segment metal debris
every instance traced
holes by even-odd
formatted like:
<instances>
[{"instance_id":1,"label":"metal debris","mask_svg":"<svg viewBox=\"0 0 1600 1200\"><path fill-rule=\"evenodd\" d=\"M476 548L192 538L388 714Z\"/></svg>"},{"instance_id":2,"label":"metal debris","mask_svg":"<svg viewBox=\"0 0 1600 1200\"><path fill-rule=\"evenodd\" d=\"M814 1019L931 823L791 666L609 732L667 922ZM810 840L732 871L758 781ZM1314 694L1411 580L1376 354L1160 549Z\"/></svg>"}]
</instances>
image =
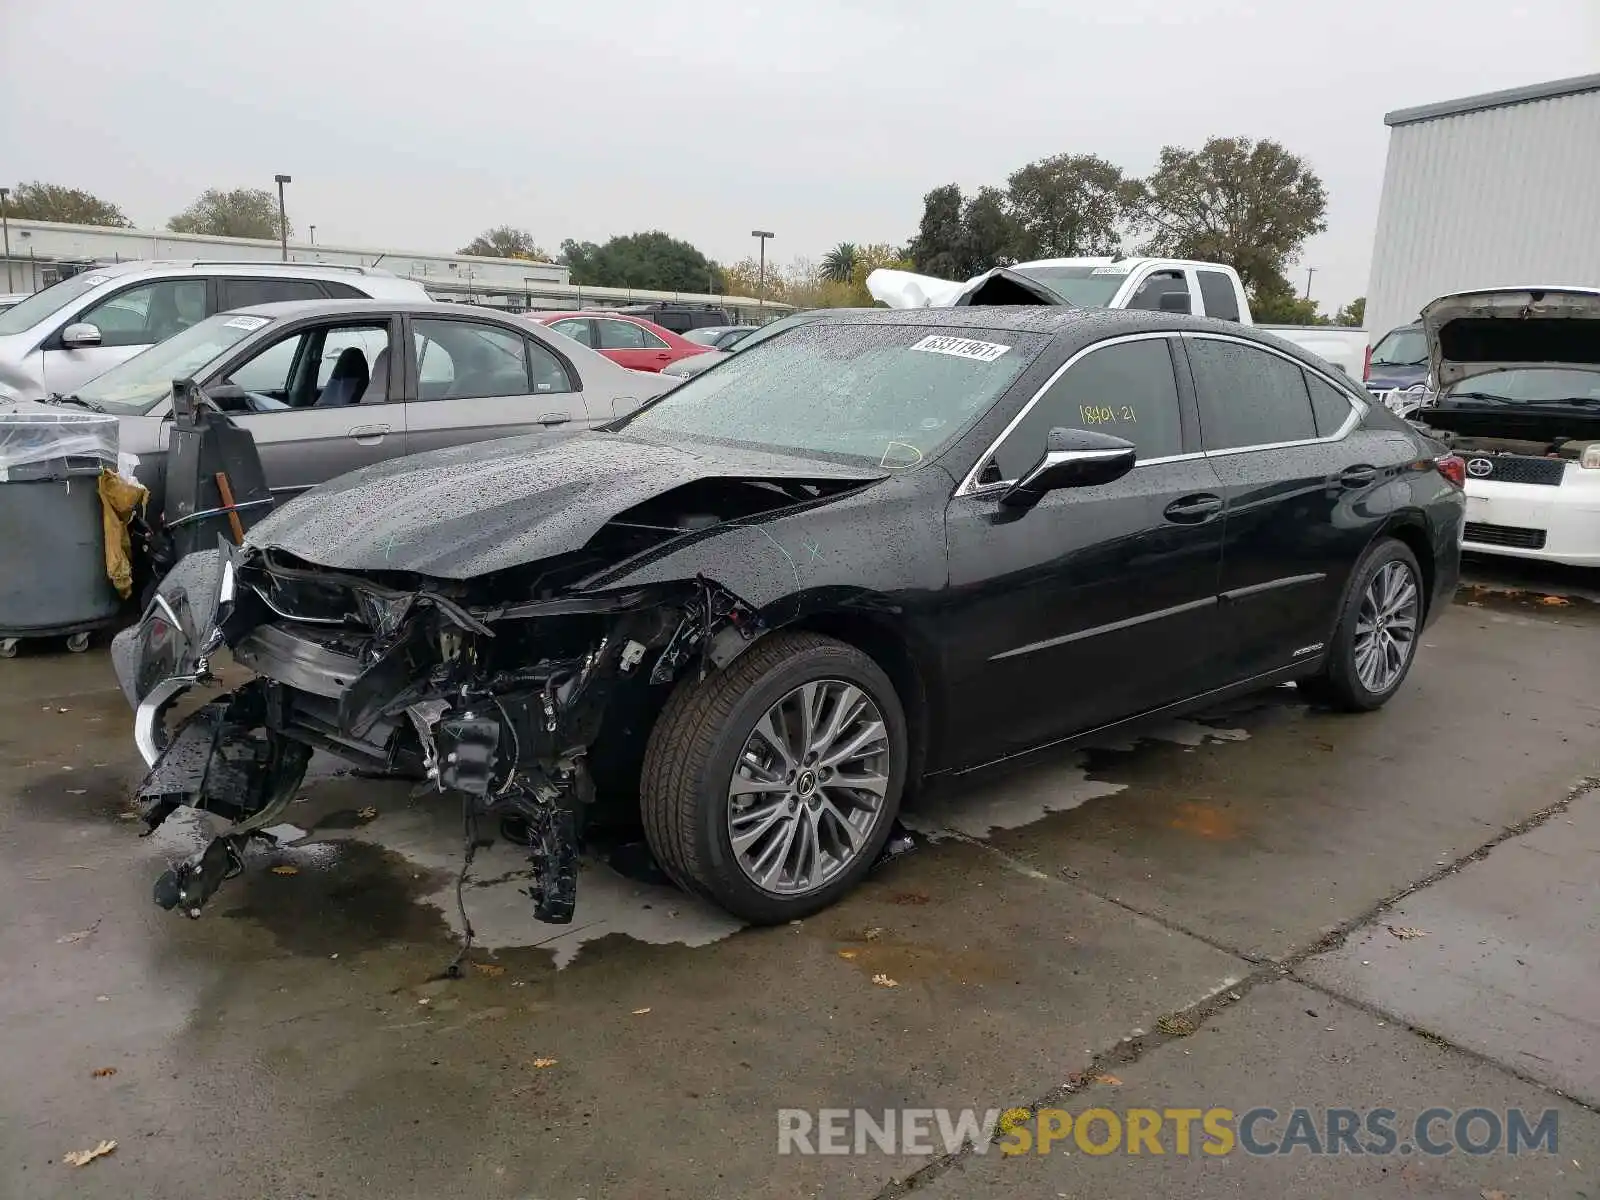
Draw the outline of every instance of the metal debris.
<instances>
[{"instance_id":1,"label":"metal debris","mask_svg":"<svg viewBox=\"0 0 1600 1200\"><path fill-rule=\"evenodd\" d=\"M650 1007L643 1007L632 1010L632 1015L638 1016L648 1014L652 1011Z\"/></svg>"}]
</instances>

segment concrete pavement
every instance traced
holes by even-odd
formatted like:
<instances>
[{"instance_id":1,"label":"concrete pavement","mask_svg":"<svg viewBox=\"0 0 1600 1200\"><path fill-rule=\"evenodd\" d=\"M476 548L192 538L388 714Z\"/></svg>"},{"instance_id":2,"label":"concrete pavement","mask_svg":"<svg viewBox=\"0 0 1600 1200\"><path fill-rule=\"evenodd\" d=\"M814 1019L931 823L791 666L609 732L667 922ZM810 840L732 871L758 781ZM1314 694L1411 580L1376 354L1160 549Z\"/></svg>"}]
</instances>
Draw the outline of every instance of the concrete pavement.
<instances>
[{"instance_id":1,"label":"concrete pavement","mask_svg":"<svg viewBox=\"0 0 1600 1200\"><path fill-rule=\"evenodd\" d=\"M981 1195L1600 1196L1600 1140L1591 1057L1600 972L1593 881L1599 800L1572 790L1600 770L1600 691L1593 666L1600 618L1591 605L1468 592L1434 629L1406 688L1382 714L1353 718L1310 710L1284 688L1118 747L1054 755L927 800L909 818L934 837L835 908L799 926L747 931L671 892L588 865L572 929L542 927L527 917L509 846L481 857L465 901L485 943L464 980L438 978L454 951L459 822L396 784L323 773L289 817L306 836L252 862L194 923L154 909L148 890L164 859L187 849L183 826L142 841L121 815L138 767L105 657L49 655L0 665L0 857L10 918L0 925L0 1196L628 1197ZM1086 1094L1110 1106L1556 1107L1561 1117L1559 1155L1155 1158L1122 1156L777 1156L778 1108L1080 1106ZM117 1151L80 1169L60 1160L107 1137ZM1198 1026L1186 1037L1158 1031L1174 1013Z\"/></svg>"}]
</instances>

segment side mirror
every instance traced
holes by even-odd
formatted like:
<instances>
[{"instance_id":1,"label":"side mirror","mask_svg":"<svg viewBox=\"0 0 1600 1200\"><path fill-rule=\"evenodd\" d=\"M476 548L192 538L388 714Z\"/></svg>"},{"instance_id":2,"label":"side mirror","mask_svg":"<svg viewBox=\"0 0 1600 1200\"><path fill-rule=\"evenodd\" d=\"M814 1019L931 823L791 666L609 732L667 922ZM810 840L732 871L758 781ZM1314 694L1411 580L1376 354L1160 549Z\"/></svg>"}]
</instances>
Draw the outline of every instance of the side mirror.
<instances>
[{"instance_id":1,"label":"side mirror","mask_svg":"<svg viewBox=\"0 0 1600 1200\"><path fill-rule=\"evenodd\" d=\"M1063 488L1089 486L1114 481L1127 473L1135 464L1137 452L1133 443L1111 435L1076 428L1053 428L1047 434L1045 452L1030 470L1000 497L1000 504L1015 508L1030 508L1051 491Z\"/></svg>"},{"instance_id":2,"label":"side mirror","mask_svg":"<svg viewBox=\"0 0 1600 1200\"><path fill-rule=\"evenodd\" d=\"M1164 292L1158 298L1158 311L1187 314L1191 312L1191 301L1187 292Z\"/></svg>"},{"instance_id":3,"label":"side mirror","mask_svg":"<svg viewBox=\"0 0 1600 1200\"><path fill-rule=\"evenodd\" d=\"M72 349L99 346L102 341L101 331L93 323L78 322L66 326L61 335L62 344L67 348Z\"/></svg>"}]
</instances>

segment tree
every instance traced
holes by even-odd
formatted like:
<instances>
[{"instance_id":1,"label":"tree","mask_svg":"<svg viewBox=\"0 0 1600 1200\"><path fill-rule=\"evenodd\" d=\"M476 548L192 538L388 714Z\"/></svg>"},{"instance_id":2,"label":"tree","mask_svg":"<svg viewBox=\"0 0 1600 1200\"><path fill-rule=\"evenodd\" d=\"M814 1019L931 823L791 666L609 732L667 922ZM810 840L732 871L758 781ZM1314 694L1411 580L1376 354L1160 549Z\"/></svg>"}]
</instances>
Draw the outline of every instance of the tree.
<instances>
[{"instance_id":1,"label":"tree","mask_svg":"<svg viewBox=\"0 0 1600 1200\"><path fill-rule=\"evenodd\" d=\"M1138 185L1125 179L1122 169L1099 156L1060 154L1033 162L1013 173L1008 180L1009 210L1017 226L1016 252L1020 260L1114 254L1120 249L1120 227L1126 223L1131 205L1138 198Z\"/></svg>"},{"instance_id":2,"label":"tree","mask_svg":"<svg viewBox=\"0 0 1600 1200\"><path fill-rule=\"evenodd\" d=\"M749 257L731 266L720 269L723 294L774 300L786 298L787 280L775 262L765 263L765 280L763 293L761 279L761 267L756 257Z\"/></svg>"},{"instance_id":3,"label":"tree","mask_svg":"<svg viewBox=\"0 0 1600 1200\"><path fill-rule=\"evenodd\" d=\"M1136 224L1151 235L1145 249L1149 253L1224 262L1233 266L1247 286L1264 288L1267 295L1281 295L1286 266L1295 260L1306 238L1325 230L1326 194L1322 183L1304 160L1290 153L1277 141L1242 138L1210 138L1198 151L1171 146L1163 147L1156 169L1138 188Z\"/></svg>"},{"instance_id":4,"label":"tree","mask_svg":"<svg viewBox=\"0 0 1600 1200\"><path fill-rule=\"evenodd\" d=\"M823 257L821 269L825 278L834 282L850 282L854 276L857 259L857 247L851 242L841 242Z\"/></svg>"},{"instance_id":5,"label":"tree","mask_svg":"<svg viewBox=\"0 0 1600 1200\"><path fill-rule=\"evenodd\" d=\"M924 210L919 229L909 248L916 270L931 275L947 278L966 277L960 267L962 256L962 194L958 184L952 183L931 190L924 196Z\"/></svg>"},{"instance_id":6,"label":"tree","mask_svg":"<svg viewBox=\"0 0 1600 1200\"><path fill-rule=\"evenodd\" d=\"M551 256L538 246L531 232L506 225L486 230L457 252L461 255L521 259L540 262L551 262Z\"/></svg>"},{"instance_id":7,"label":"tree","mask_svg":"<svg viewBox=\"0 0 1600 1200\"><path fill-rule=\"evenodd\" d=\"M13 219L46 221L112 227L131 227L132 223L118 206L82 190L37 181L29 183L17 183L6 202L6 215Z\"/></svg>"},{"instance_id":8,"label":"tree","mask_svg":"<svg viewBox=\"0 0 1600 1200\"><path fill-rule=\"evenodd\" d=\"M635 288L644 290L724 293L722 269L691 244L660 231L648 231L610 238L603 246L590 242L580 243L570 239L562 243L562 260L570 267L572 284Z\"/></svg>"},{"instance_id":9,"label":"tree","mask_svg":"<svg viewBox=\"0 0 1600 1200\"><path fill-rule=\"evenodd\" d=\"M243 188L226 191L212 187L202 193L189 207L169 220L166 228L175 232L206 235L277 240L280 236L280 217L277 197L265 189ZM293 236L293 225L284 221L283 237Z\"/></svg>"},{"instance_id":10,"label":"tree","mask_svg":"<svg viewBox=\"0 0 1600 1200\"><path fill-rule=\"evenodd\" d=\"M1325 325L1332 323L1321 314L1314 300L1299 297L1290 285L1280 275L1252 288L1249 298L1252 317L1258 324Z\"/></svg>"},{"instance_id":11,"label":"tree","mask_svg":"<svg viewBox=\"0 0 1600 1200\"><path fill-rule=\"evenodd\" d=\"M1011 214L1005 193L994 187L984 187L963 203L957 259L958 269L955 278L965 278L1017 261L1016 249L1019 235L1017 223Z\"/></svg>"},{"instance_id":12,"label":"tree","mask_svg":"<svg viewBox=\"0 0 1600 1200\"><path fill-rule=\"evenodd\" d=\"M1362 327L1365 323L1365 311L1366 297L1359 297L1337 311L1333 319L1334 324L1347 326Z\"/></svg>"}]
</instances>

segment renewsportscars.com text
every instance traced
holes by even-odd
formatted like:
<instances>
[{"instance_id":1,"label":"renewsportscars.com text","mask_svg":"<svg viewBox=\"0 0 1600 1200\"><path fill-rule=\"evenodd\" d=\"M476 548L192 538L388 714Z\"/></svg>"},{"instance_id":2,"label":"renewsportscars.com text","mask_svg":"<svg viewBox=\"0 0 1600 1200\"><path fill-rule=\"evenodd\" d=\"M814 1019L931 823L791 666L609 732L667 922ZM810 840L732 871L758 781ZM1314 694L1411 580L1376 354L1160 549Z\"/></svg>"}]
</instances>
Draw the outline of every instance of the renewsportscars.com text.
<instances>
[{"instance_id":1,"label":"renewsportscars.com text","mask_svg":"<svg viewBox=\"0 0 1600 1200\"><path fill-rule=\"evenodd\" d=\"M982 1155L994 1146L1004 1155L1046 1154L1065 1149L1091 1155L1341 1155L1557 1154L1559 1142L1558 1110L1432 1107L1408 1116L1389 1108L1252 1108L1239 1112L1229 1108L1093 1108L1073 1112L1060 1108L988 1110L934 1108L778 1110L778 1153L784 1155L951 1154L968 1145Z\"/></svg>"}]
</instances>

